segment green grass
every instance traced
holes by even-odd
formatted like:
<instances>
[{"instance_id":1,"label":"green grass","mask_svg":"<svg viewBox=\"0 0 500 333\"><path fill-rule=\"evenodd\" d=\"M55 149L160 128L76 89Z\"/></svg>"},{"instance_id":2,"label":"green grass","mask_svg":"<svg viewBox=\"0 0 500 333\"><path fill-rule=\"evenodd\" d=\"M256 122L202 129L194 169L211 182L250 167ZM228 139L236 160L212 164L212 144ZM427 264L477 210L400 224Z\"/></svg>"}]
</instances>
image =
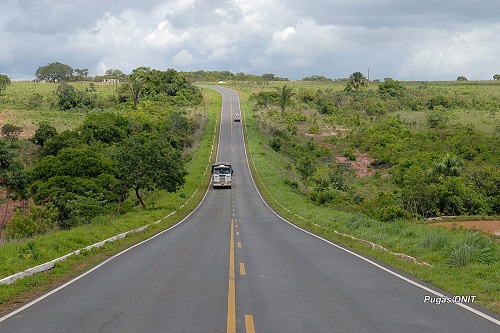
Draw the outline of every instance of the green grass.
<instances>
[{"instance_id":1,"label":"green grass","mask_svg":"<svg viewBox=\"0 0 500 333\"><path fill-rule=\"evenodd\" d=\"M6 90L0 97L0 119L3 124L8 123L23 127L23 132L20 138L27 138L33 135L40 123L46 121L55 127L59 132L74 128L81 124L89 112L80 110L62 111L58 110L54 105L56 98L55 92L59 84L43 83L36 83L29 81L15 81L10 84ZM113 96L113 85L107 84L95 84L96 94L101 97ZM90 86L88 83L70 83L79 89L83 90Z\"/></svg>"},{"instance_id":2,"label":"green grass","mask_svg":"<svg viewBox=\"0 0 500 333\"><path fill-rule=\"evenodd\" d=\"M11 307L22 300L49 289L60 282L85 270L97 264L106 258L163 230L175 224L189 214L201 201L210 182L210 173L208 167L213 162L215 155L211 148L218 146L213 142L218 133L218 127L219 111L221 106L220 95L214 91L206 90L207 103L206 107L208 118L203 135L186 168L188 172L185 183L181 189L175 193L157 192L149 194L146 198L146 203L150 208L144 211L138 208L131 212L118 217L102 216L94 219L92 223L69 230L56 232L24 241L12 241L0 245L0 277L5 277L35 266L52 260L124 232L148 225L150 226L143 232L130 235L113 243L108 243L100 248L95 248L90 251L84 251L79 255L56 264L54 269L48 274L39 274L19 280L11 285L0 285L0 313L6 311ZM161 223L153 223L161 219ZM174 215L168 215L175 211Z\"/></svg>"}]
</instances>

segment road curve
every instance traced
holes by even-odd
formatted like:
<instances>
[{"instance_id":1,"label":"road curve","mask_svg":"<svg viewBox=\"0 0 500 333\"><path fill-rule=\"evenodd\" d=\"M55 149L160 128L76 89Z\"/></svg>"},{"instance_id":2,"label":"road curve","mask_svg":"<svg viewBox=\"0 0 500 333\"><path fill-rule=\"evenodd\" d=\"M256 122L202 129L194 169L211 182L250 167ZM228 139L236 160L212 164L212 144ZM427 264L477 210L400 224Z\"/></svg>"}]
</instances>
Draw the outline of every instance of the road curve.
<instances>
[{"instance_id":1,"label":"road curve","mask_svg":"<svg viewBox=\"0 0 500 333\"><path fill-rule=\"evenodd\" d=\"M499 332L500 322L497 315L473 306L465 307L450 303L440 304L425 302L426 298L443 292L408 275L388 268L294 227L273 213L261 199L252 181L245 152L242 127L245 122L232 122L232 114L240 112L238 95L230 89L211 87L222 94L221 127L218 160L230 160L234 167L234 186L230 189L209 189L201 205L182 223L114 257L105 264L46 297L42 297L29 306L0 318L0 332L274 332Z\"/></svg>"}]
</instances>

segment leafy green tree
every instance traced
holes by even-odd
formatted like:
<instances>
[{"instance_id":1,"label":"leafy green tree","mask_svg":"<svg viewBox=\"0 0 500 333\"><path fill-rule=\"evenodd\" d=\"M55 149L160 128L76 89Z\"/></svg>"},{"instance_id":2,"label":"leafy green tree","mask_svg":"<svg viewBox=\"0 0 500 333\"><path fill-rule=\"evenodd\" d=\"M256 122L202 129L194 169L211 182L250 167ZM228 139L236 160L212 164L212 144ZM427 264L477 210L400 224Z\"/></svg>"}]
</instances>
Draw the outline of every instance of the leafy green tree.
<instances>
[{"instance_id":1,"label":"leafy green tree","mask_svg":"<svg viewBox=\"0 0 500 333\"><path fill-rule=\"evenodd\" d=\"M59 151L65 148L81 148L84 144L78 131L74 131L66 130L56 135L50 139L45 142L39 154L43 157L51 155L58 155Z\"/></svg>"},{"instance_id":2,"label":"leafy green tree","mask_svg":"<svg viewBox=\"0 0 500 333\"><path fill-rule=\"evenodd\" d=\"M86 91L76 89L74 86L69 84L65 82L61 82L57 88L56 93L58 100L58 104L61 110L67 110L78 107L85 108L93 108L96 104L96 95L91 93L88 88Z\"/></svg>"},{"instance_id":3,"label":"leafy green tree","mask_svg":"<svg viewBox=\"0 0 500 333\"><path fill-rule=\"evenodd\" d=\"M77 75L74 75L74 79L77 80L83 80L88 77L89 70L87 69L74 69L74 73Z\"/></svg>"},{"instance_id":4,"label":"leafy green tree","mask_svg":"<svg viewBox=\"0 0 500 333\"><path fill-rule=\"evenodd\" d=\"M81 96L75 87L69 84L63 82L57 87L56 94L58 98L58 104L61 110L68 110L74 108L80 104L81 100Z\"/></svg>"},{"instance_id":5,"label":"leafy green tree","mask_svg":"<svg viewBox=\"0 0 500 333\"><path fill-rule=\"evenodd\" d=\"M55 156L46 156L32 169L31 174L34 180L30 188L35 204L51 203L58 209L58 225L63 228L69 228L83 223L87 223L94 217L105 212L113 203L118 203L122 198L120 182L113 176L116 172L113 161L89 148L64 148Z\"/></svg>"},{"instance_id":6,"label":"leafy green tree","mask_svg":"<svg viewBox=\"0 0 500 333\"><path fill-rule=\"evenodd\" d=\"M31 183L31 179L30 175L24 168L21 164L15 162L10 169L9 167L9 172L5 173L3 182L6 188L9 197L15 201L19 200L21 202L23 214L25 216L27 208L29 197L30 199L29 187Z\"/></svg>"},{"instance_id":7,"label":"leafy green tree","mask_svg":"<svg viewBox=\"0 0 500 333\"><path fill-rule=\"evenodd\" d=\"M364 87L368 85L368 82L364 75L360 72L355 72L351 74L349 78L348 83L345 89L346 91L350 91L354 89L356 92L360 89L358 88Z\"/></svg>"},{"instance_id":8,"label":"leafy green tree","mask_svg":"<svg viewBox=\"0 0 500 333\"><path fill-rule=\"evenodd\" d=\"M23 131L22 127L17 126L12 124L4 124L1 130L1 134L4 138L8 139L11 143L11 147L15 146L14 145L14 142L18 140L20 136Z\"/></svg>"},{"instance_id":9,"label":"leafy green tree","mask_svg":"<svg viewBox=\"0 0 500 333\"><path fill-rule=\"evenodd\" d=\"M55 127L51 126L48 122L42 122L37 130L36 130L34 135L28 140L31 142L42 147L43 148L45 144L45 142L57 135L57 131Z\"/></svg>"},{"instance_id":10,"label":"leafy green tree","mask_svg":"<svg viewBox=\"0 0 500 333\"><path fill-rule=\"evenodd\" d=\"M11 84L11 80L7 75L1 74L0 74L0 95L6 90L7 86Z\"/></svg>"},{"instance_id":11,"label":"leafy green tree","mask_svg":"<svg viewBox=\"0 0 500 333\"><path fill-rule=\"evenodd\" d=\"M314 157L308 154L299 159L297 166L297 170L301 176L303 180L305 180L311 177L316 171L316 166Z\"/></svg>"},{"instance_id":12,"label":"leafy green tree","mask_svg":"<svg viewBox=\"0 0 500 333\"><path fill-rule=\"evenodd\" d=\"M79 138L88 144L99 142L109 144L116 143L122 141L131 131L131 125L128 119L121 115L109 112L94 114L87 116L82 125L77 128L77 132L79 132Z\"/></svg>"},{"instance_id":13,"label":"leafy green tree","mask_svg":"<svg viewBox=\"0 0 500 333\"><path fill-rule=\"evenodd\" d=\"M495 74L493 77L494 80L500 80L500 74Z\"/></svg>"},{"instance_id":14,"label":"leafy green tree","mask_svg":"<svg viewBox=\"0 0 500 333\"><path fill-rule=\"evenodd\" d=\"M180 150L173 147L167 139L159 136L148 137L135 135L125 140L116 151L114 158L118 171L118 177L122 182L126 188L130 188L134 190L137 198L143 209L147 209L140 193L143 190L152 190L154 189L167 190L167 192L176 192L179 187L184 184L186 172Z\"/></svg>"},{"instance_id":15,"label":"leafy green tree","mask_svg":"<svg viewBox=\"0 0 500 333\"><path fill-rule=\"evenodd\" d=\"M378 90L381 95L383 96L398 97L403 95L404 89L401 83L398 81L391 78L385 78L383 83L382 83L378 86Z\"/></svg>"},{"instance_id":16,"label":"leafy green tree","mask_svg":"<svg viewBox=\"0 0 500 333\"><path fill-rule=\"evenodd\" d=\"M9 169L11 167L13 160L13 156L6 148L4 142L0 142L0 173L2 173Z\"/></svg>"},{"instance_id":17,"label":"leafy green tree","mask_svg":"<svg viewBox=\"0 0 500 333\"><path fill-rule=\"evenodd\" d=\"M39 67L35 73L35 77L40 81L51 82L51 83L68 81L72 80L74 69L68 65L63 64L59 62L55 62L47 65Z\"/></svg>"},{"instance_id":18,"label":"leafy green tree","mask_svg":"<svg viewBox=\"0 0 500 333\"><path fill-rule=\"evenodd\" d=\"M105 76L115 78L120 78L125 76L125 75L121 70L117 69L109 69L105 71Z\"/></svg>"}]
</instances>

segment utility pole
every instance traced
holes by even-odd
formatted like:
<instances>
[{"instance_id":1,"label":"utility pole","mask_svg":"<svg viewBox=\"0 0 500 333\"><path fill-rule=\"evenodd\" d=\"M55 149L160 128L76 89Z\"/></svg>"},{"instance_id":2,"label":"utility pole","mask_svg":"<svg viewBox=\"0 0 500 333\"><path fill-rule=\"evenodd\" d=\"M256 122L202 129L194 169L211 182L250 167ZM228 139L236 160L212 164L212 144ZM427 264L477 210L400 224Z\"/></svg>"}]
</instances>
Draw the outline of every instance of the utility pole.
<instances>
[{"instance_id":1,"label":"utility pole","mask_svg":"<svg viewBox=\"0 0 500 333\"><path fill-rule=\"evenodd\" d=\"M368 67L367 70L368 71L367 74L367 80L369 84L370 81L370 67Z\"/></svg>"}]
</instances>

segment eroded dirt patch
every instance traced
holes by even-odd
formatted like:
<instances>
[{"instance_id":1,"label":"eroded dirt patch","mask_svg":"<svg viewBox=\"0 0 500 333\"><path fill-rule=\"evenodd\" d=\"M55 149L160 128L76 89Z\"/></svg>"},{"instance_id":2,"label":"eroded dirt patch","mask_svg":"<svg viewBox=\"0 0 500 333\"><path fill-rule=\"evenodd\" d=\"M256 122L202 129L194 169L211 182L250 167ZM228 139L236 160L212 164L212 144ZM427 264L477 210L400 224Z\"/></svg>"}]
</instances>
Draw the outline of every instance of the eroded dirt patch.
<instances>
[{"instance_id":1,"label":"eroded dirt patch","mask_svg":"<svg viewBox=\"0 0 500 333\"><path fill-rule=\"evenodd\" d=\"M432 223L431 226L444 226L448 228L458 228L462 227L466 229L477 229L496 235L500 235L500 220L495 221L458 221L440 222Z\"/></svg>"}]
</instances>

